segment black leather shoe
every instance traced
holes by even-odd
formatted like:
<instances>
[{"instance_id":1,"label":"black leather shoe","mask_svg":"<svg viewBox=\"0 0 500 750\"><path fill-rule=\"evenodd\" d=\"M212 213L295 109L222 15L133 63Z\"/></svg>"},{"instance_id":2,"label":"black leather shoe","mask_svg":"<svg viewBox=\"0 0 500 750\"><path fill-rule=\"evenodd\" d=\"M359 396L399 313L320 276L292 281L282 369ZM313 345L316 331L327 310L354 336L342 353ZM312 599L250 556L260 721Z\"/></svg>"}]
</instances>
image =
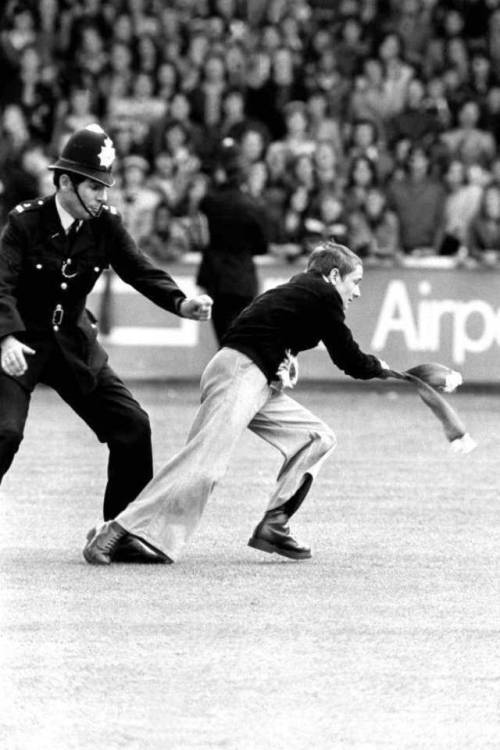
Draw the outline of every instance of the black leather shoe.
<instances>
[{"instance_id":1,"label":"black leather shoe","mask_svg":"<svg viewBox=\"0 0 500 750\"><path fill-rule=\"evenodd\" d=\"M140 538L127 534L118 543L111 557L113 563L157 564L171 564L173 561L163 553L149 545Z\"/></svg>"},{"instance_id":2,"label":"black leather shoe","mask_svg":"<svg viewBox=\"0 0 500 750\"><path fill-rule=\"evenodd\" d=\"M300 545L290 534L289 527L286 525L288 521L288 516L280 511L269 511L255 529L252 536L248 541L248 545L253 548L270 553L275 553L293 559L308 559L312 557L310 548Z\"/></svg>"}]
</instances>

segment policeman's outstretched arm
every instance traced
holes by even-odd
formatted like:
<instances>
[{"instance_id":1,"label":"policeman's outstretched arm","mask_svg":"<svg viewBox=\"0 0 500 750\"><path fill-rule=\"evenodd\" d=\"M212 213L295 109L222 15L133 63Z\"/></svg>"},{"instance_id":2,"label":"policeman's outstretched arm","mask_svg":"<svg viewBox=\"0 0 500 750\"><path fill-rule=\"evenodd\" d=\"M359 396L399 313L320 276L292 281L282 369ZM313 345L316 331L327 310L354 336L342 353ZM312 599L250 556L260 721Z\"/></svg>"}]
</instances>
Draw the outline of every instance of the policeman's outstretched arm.
<instances>
[{"instance_id":1,"label":"policeman's outstretched arm","mask_svg":"<svg viewBox=\"0 0 500 750\"><path fill-rule=\"evenodd\" d=\"M213 302L212 298L205 294L203 294L195 297L183 300L179 307L179 314L183 317L201 321L205 321L210 319Z\"/></svg>"},{"instance_id":2,"label":"policeman's outstretched arm","mask_svg":"<svg viewBox=\"0 0 500 750\"><path fill-rule=\"evenodd\" d=\"M31 355L35 354L35 350L21 342L12 335L8 335L0 341L1 365L4 372L10 376L21 376L28 370L28 365L25 355Z\"/></svg>"}]
</instances>

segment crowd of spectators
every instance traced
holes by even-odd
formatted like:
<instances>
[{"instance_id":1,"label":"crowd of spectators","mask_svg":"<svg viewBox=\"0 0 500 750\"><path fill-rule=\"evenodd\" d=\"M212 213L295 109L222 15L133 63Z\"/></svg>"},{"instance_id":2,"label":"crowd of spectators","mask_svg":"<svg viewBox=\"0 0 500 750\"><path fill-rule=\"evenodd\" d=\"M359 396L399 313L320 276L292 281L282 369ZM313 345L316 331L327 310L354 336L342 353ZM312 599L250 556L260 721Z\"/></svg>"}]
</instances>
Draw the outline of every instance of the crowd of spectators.
<instances>
[{"instance_id":1,"label":"crowd of spectators","mask_svg":"<svg viewBox=\"0 0 500 750\"><path fill-rule=\"evenodd\" d=\"M267 207L273 251L290 259L307 253L313 240L327 236L346 243L370 261L391 264L395 259L446 258L463 265L498 263L500 252L500 0L168 0L10 0L4 4L0 33L0 168L2 217L17 203L53 191L47 166L73 131L97 120L110 134L117 150L116 185L109 194L133 236L157 261L167 261L204 246L206 232L197 207L208 187L216 149L227 136L239 143L248 166L246 189Z\"/></svg>"}]
</instances>

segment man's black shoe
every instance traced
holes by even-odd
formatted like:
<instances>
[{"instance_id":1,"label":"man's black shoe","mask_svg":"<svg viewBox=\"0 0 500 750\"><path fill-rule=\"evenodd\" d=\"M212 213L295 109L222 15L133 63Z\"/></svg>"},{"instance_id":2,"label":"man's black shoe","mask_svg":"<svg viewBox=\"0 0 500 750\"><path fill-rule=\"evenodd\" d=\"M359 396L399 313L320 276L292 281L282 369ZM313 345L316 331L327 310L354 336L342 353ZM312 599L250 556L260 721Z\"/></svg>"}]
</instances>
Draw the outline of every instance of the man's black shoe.
<instances>
[{"instance_id":1,"label":"man's black shoe","mask_svg":"<svg viewBox=\"0 0 500 750\"><path fill-rule=\"evenodd\" d=\"M248 541L248 545L253 548L270 553L275 553L293 559L308 559L312 557L310 548L300 545L289 533L289 528L286 524L288 520L288 516L281 511L269 511L255 529L252 536Z\"/></svg>"},{"instance_id":2,"label":"man's black shoe","mask_svg":"<svg viewBox=\"0 0 500 750\"><path fill-rule=\"evenodd\" d=\"M157 564L171 564L173 561L163 553L156 549L137 537L128 534L121 539L112 555L111 559L113 563Z\"/></svg>"}]
</instances>

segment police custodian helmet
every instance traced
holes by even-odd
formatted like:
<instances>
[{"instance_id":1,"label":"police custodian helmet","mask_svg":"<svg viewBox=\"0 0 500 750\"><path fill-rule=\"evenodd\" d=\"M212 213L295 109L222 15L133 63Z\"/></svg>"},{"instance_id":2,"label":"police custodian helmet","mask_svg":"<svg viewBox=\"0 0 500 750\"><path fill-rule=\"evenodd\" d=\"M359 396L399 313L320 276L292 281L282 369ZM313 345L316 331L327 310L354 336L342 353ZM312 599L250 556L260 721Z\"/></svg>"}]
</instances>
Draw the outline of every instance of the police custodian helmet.
<instances>
[{"instance_id":1,"label":"police custodian helmet","mask_svg":"<svg viewBox=\"0 0 500 750\"><path fill-rule=\"evenodd\" d=\"M111 187L114 183L111 171L112 164L115 158L115 151L112 140L99 124L92 124L73 133L68 140L56 162L49 165L48 169L74 173L90 179L102 184L107 187Z\"/></svg>"}]
</instances>

